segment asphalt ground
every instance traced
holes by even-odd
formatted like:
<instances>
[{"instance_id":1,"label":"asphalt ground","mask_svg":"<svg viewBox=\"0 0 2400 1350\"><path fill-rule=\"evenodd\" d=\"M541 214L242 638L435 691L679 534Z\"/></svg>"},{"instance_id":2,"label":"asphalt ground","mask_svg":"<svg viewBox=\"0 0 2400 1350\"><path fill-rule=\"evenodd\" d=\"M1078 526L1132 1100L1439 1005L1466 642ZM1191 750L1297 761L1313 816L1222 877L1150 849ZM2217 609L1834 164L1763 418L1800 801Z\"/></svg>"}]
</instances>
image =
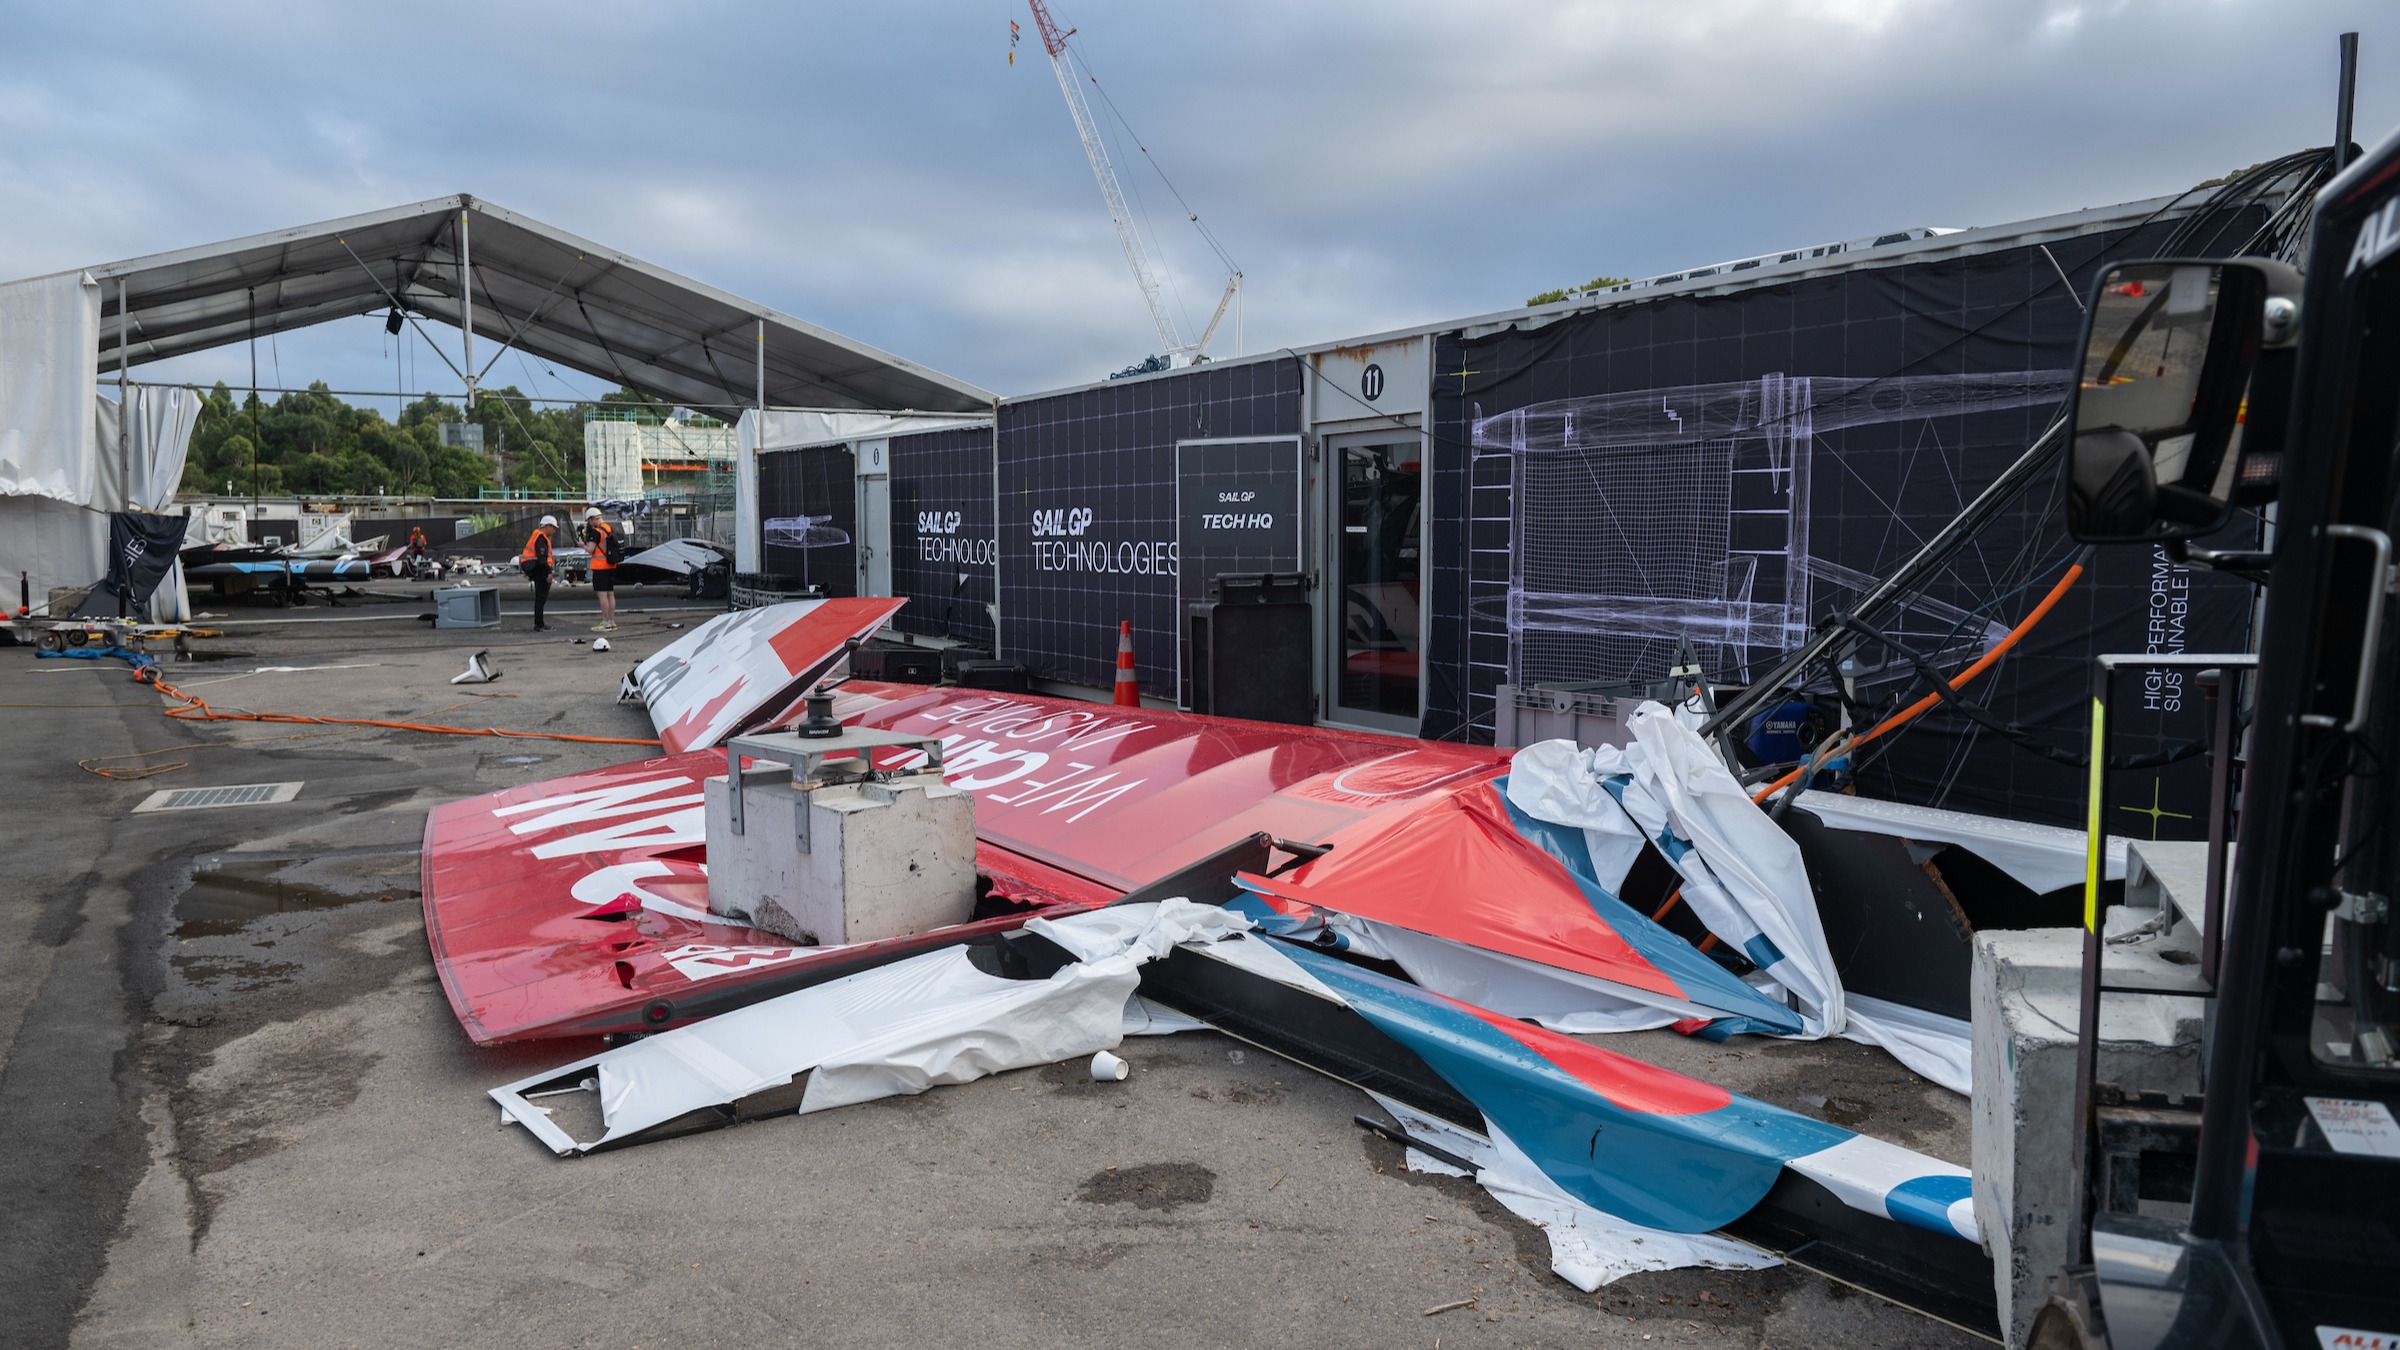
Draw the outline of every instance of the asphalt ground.
<instances>
[{"instance_id":1,"label":"asphalt ground","mask_svg":"<svg viewBox=\"0 0 2400 1350\"><path fill-rule=\"evenodd\" d=\"M1128 1042L1129 1081L1091 1085L1078 1064L1012 1073L920 1097L752 1124L568 1162L498 1121L486 1089L595 1050L588 1040L477 1050L456 1027L431 971L418 908L417 848L427 808L446 800L622 760L636 747L266 724L173 722L121 662L44 659L0 648L0 919L15 936L0 987L0 1346L546 1346L1080 1344L1945 1346L1972 1338L1798 1270L1638 1274L1587 1296L1549 1273L1546 1240L1465 1181L1407 1174L1394 1147L1351 1124L1370 1104L1359 1092L1209 1032ZM589 592L560 594L553 633L535 635L514 585L501 629L435 632L412 617L429 606L389 585L394 601L296 612L224 609L229 625L165 678L219 707L640 738L648 722L613 694L627 667L706 616L673 597L626 592L611 654L589 651ZM1965 1160L1967 1105L1863 1046L1737 1040L1721 1046L1657 1033L1608 1040L1616 1048L1946 1157ZM302 781L290 803L137 815L131 809L157 788ZM488 650L504 677L488 687L447 684L471 650Z\"/></svg>"}]
</instances>

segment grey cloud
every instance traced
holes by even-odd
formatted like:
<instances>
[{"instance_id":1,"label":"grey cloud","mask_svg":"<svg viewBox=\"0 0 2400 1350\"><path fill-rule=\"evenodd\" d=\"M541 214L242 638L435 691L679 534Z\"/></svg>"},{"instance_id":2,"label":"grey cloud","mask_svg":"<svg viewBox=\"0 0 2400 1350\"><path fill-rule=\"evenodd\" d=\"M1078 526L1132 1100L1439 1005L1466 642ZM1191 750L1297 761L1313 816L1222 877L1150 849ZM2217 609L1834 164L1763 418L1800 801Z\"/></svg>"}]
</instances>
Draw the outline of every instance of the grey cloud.
<instances>
[{"instance_id":1,"label":"grey cloud","mask_svg":"<svg viewBox=\"0 0 2400 1350\"><path fill-rule=\"evenodd\" d=\"M1063 17L1114 99L1248 272L1244 333L1252 350L1488 311L1602 271L1639 274L1899 225L1992 223L2170 191L2329 135L2334 33L2363 28L2362 140L2400 121L2400 28L2364 0L2151 0L2073 5L2012 0L1696 0L1504 7L1432 2L1115 7L1069 0ZM1014 392L1092 379L1157 347L1026 15L999 0L862 7L437 3L399 8L132 5L101 42L69 6L18 6L0 76L0 275L27 275L466 190L984 385ZM376 322L357 319L275 343L287 381L318 375L345 388L388 388L393 368ZM1204 317L1221 278L1157 179L1133 153L1119 167L1146 205L1186 309ZM247 375L238 349L180 362L178 375ZM580 392L598 383L519 374L513 358L496 375ZM1005 64L1008 18L1026 23L1015 67ZM418 385L448 374L428 355Z\"/></svg>"}]
</instances>

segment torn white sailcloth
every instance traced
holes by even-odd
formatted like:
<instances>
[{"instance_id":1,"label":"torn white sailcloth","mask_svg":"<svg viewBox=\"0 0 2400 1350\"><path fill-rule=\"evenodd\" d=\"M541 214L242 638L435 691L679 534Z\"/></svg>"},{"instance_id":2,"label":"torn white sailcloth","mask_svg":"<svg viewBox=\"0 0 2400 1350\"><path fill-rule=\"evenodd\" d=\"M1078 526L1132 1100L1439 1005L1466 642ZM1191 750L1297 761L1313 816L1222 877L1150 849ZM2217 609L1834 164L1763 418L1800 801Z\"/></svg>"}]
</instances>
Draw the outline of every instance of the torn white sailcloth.
<instances>
[{"instance_id":1,"label":"torn white sailcloth","mask_svg":"<svg viewBox=\"0 0 2400 1350\"><path fill-rule=\"evenodd\" d=\"M1764 993L1787 995L1804 1020L1804 1038L1839 1036L1881 1046L1914 1071L1954 1091L1967 1092L1971 1084L1967 1028L1949 1019L1888 1006L1853 1007L1846 997L1826 939L1799 847L1750 797L1703 739L1657 703L1644 703L1628 720L1635 739L1627 746L1584 749L1564 740L1539 743L1517 752L1508 779L1509 802L1535 819L1580 830L1601 885L1619 888L1645 842L1656 846L1682 880L1682 898L1708 930L1758 967L1750 982Z\"/></svg>"},{"instance_id":2,"label":"torn white sailcloth","mask_svg":"<svg viewBox=\"0 0 2400 1350\"><path fill-rule=\"evenodd\" d=\"M505 1117L529 1128L558 1154L589 1152L697 1111L734 1103L809 1075L798 1110L804 1113L969 1081L993 1073L1080 1058L1122 1043L1140 967L1184 941L1206 943L1250 926L1238 913L1176 899L1117 907L1028 925L1079 958L1044 979L1011 979L978 969L966 946L946 948L746 1007L636 1042L492 1091ZM588 1142L574 1139L525 1095L547 1083L579 1080L595 1077L606 1131Z\"/></svg>"},{"instance_id":3,"label":"torn white sailcloth","mask_svg":"<svg viewBox=\"0 0 2400 1350\"><path fill-rule=\"evenodd\" d=\"M1922 861L1944 845L1955 846L1991 864L2038 894L2084 884L2089 839L2085 831L1819 791L1803 791L1794 802L1831 828L1892 836L1909 842L1914 859ZM2105 880L2123 880L2127 859L2127 839L2111 835L2103 864Z\"/></svg>"},{"instance_id":4,"label":"torn white sailcloth","mask_svg":"<svg viewBox=\"0 0 2400 1350\"><path fill-rule=\"evenodd\" d=\"M1544 1232L1550 1244L1552 1271L1587 1294L1635 1272L1703 1267L1730 1270L1766 1269L1782 1265L1780 1255L1716 1234L1689 1234L1648 1227L1609 1215L1565 1193L1505 1133L1492 1128L1488 1139L1379 1094L1371 1094L1410 1137L1474 1164L1473 1179L1505 1207ZM1468 1175L1439 1159L1411 1147L1405 1156L1408 1169L1440 1175Z\"/></svg>"}]
</instances>

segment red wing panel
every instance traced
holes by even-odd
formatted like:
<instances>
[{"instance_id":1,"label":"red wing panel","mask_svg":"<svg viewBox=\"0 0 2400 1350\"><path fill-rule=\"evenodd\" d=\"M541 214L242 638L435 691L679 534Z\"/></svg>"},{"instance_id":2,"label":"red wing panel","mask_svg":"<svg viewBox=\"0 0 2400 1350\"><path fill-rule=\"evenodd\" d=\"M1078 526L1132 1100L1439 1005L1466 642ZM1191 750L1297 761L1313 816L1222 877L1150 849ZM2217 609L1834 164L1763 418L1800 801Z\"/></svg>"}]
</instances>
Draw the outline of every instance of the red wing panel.
<instances>
[{"instance_id":1,"label":"red wing panel","mask_svg":"<svg viewBox=\"0 0 2400 1350\"><path fill-rule=\"evenodd\" d=\"M728 736L790 715L804 689L833 665L850 641L873 632L906 602L893 598L848 597L786 603L717 616L643 661L633 672L665 749L672 752L718 745Z\"/></svg>"},{"instance_id":2,"label":"red wing panel","mask_svg":"<svg viewBox=\"0 0 2400 1350\"><path fill-rule=\"evenodd\" d=\"M1126 891L1163 878L1252 832L1313 843L1386 808L1502 772L1510 752L1322 728L1249 722L1162 710L1135 710L1057 699L851 682L835 708L844 720L874 728L942 736L947 780L976 793L978 837Z\"/></svg>"},{"instance_id":3,"label":"red wing panel","mask_svg":"<svg viewBox=\"0 0 2400 1350\"><path fill-rule=\"evenodd\" d=\"M721 752L702 750L663 756L447 804L429 816L424 853L424 906L437 968L461 1022L478 1042L656 1027L645 1016L664 1001L667 1025L864 955L935 946L1022 923L1019 914L859 948L805 949L707 915L702 780L724 773ZM1379 812L1491 776L1505 767L1508 752L1057 700L854 682L844 685L836 712L859 725L942 736L947 779L977 795L978 869L1002 896L1047 909L1105 904L1256 831L1315 842ZM640 907L614 918L593 915L629 893Z\"/></svg>"},{"instance_id":4,"label":"red wing panel","mask_svg":"<svg viewBox=\"0 0 2400 1350\"><path fill-rule=\"evenodd\" d=\"M1370 919L1668 996L1686 998L1687 992L1599 915L1565 867L1515 830L1492 783L1481 781L1376 816L1333 836L1334 849L1290 877L1252 882L1273 897Z\"/></svg>"}]
</instances>

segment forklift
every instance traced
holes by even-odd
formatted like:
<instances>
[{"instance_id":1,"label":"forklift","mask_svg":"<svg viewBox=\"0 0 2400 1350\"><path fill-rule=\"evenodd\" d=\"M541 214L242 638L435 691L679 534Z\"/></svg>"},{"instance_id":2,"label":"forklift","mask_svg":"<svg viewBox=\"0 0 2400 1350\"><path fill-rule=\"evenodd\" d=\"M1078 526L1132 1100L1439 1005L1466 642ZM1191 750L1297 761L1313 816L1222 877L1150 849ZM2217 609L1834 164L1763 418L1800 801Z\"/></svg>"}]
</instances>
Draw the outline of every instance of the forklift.
<instances>
[{"instance_id":1,"label":"forklift","mask_svg":"<svg viewBox=\"0 0 2400 1350\"><path fill-rule=\"evenodd\" d=\"M2178 561L2244 576L2263 586L2263 614L2223 915L2207 930L2210 1015L2201 1098L2131 1111L2096 1081L2104 896L2095 868L2086 910L2075 1230L2082 1263L2057 1273L2028 1340L2035 1347L2333 1347L2400 1350L2400 938L2391 907L2400 890L2400 667L2390 606L2400 514L2400 135L2350 162L2317 196L2304 273L2261 258L2143 260L2104 269L2088 302L2081 374L2069 408L2067 528L2081 542L2163 549ZM2114 1202L2105 1177L2115 1132L2136 1116L2155 1124L2184 1107L2192 1119L2188 1216L2169 1220ZM2271 549L2212 549L2200 543L2270 501ZM2106 798L2105 669L2095 680L2092 801ZM2353 155L2345 125L2335 153ZM2137 668L2145 657L2099 658Z\"/></svg>"}]
</instances>

